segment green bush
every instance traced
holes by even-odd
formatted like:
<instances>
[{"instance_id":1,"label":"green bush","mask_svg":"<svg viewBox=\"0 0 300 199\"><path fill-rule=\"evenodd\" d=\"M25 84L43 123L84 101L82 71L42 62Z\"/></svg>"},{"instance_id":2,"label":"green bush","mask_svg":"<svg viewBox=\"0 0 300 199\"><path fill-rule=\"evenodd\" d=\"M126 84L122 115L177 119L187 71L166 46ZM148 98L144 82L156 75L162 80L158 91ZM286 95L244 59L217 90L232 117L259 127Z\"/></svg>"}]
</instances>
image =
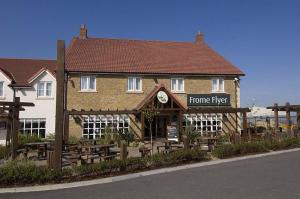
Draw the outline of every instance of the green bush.
<instances>
[{"instance_id":1,"label":"green bush","mask_svg":"<svg viewBox=\"0 0 300 199\"><path fill-rule=\"evenodd\" d=\"M69 169L65 169L61 172L56 171L54 170L50 170L46 167L36 166L33 162L26 160L22 160L24 161L11 161L5 164L0 166L0 184L10 185L11 184L22 184L43 183L48 182L59 181L64 177L72 175L72 173Z\"/></svg>"},{"instance_id":2,"label":"green bush","mask_svg":"<svg viewBox=\"0 0 300 199\"><path fill-rule=\"evenodd\" d=\"M219 146L213 151L213 155L219 158L224 158L241 155L248 154L256 153L267 152L268 150L267 145L266 147L265 143L259 142L254 142L252 143L231 144L228 144Z\"/></svg>"},{"instance_id":3,"label":"green bush","mask_svg":"<svg viewBox=\"0 0 300 199\"><path fill-rule=\"evenodd\" d=\"M8 149L7 150L6 146L0 145L0 159L1 159L5 158L6 154Z\"/></svg>"},{"instance_id":4,"label":"green bush","mask_svg":"<svg viewBox=\"0 0 300 199\"><path fill-rule=\"evenodd\" d=\"M300 139L298 138L288 138L286 139L285 139L281 141L274 141L270 143L267 144L267 147L271 150L277 150L293 148L300 147Z\"/></svg>"},{"instance_id":5,"label":"green bush","mask_svg":"<svg viewBox=\"0 0 300 199\"><path fill-rule=\"evenodd\" d=\"M30 136L32 135L20 134L18 136L18 144L19 148L25 147L23 146L27 143L40 142L43 140L41 138L35 135Z\"/></svg>"}]
</instances>

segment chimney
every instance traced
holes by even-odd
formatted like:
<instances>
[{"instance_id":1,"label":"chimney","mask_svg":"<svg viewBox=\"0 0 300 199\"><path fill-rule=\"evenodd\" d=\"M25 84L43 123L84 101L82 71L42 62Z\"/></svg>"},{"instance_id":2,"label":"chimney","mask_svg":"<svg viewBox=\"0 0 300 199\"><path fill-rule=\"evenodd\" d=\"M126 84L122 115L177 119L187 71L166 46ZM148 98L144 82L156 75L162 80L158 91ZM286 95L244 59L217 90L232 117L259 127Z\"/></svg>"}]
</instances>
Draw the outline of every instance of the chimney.
<instances>
[{"instance_id":1,"label":"chimney","mask_svg":"<svg viewBox=\"0 0 300 199\"><path fill-rule=\"evenodd\" d=\"M199 31L196 36L195 39L195 43L198 44L203 44L204 42L204 34Z\"/></svg>"},{"instance_id":2,"label":"chimney","mask_svg":"<svg viewBox=\"0 0 300 199\"><path fill-rule=\"evenodd\" d=\"M79 38L82 39L86 39L87 37L87 29L85 25L86 24L82 24L80 28L80 33Z\"/></svg>"}]
</instances>

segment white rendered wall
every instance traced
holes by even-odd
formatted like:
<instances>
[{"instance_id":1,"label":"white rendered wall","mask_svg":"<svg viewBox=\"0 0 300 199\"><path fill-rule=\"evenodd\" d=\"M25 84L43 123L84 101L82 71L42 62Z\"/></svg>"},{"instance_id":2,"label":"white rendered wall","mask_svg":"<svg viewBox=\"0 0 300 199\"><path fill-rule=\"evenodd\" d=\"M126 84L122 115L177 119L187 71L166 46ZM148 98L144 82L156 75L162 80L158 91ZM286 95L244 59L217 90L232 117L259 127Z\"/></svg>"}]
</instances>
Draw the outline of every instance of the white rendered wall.
<instances>
[{"instance_id":1,"label":"white rendered wall","mask_svg":"<svg viewBox=\"0 0 300 199\"><path fill-rule=\"evenodd\" d=\"M56 79L52 75L45 71L39 77L34 80L32 88L19 90L16 92L16 96L19 97L21 102L31 102L36 105L33 107L24 107L25 111L20 111L20 119L30 118L34 119L35 118L46 118L46 136L55 132L55 120L56 86ZM51 97L47 97L39 98L37 96L37 84L41 81L52 82L52 86ZM0 71L0 81L4 81L4 97L0 97L0 101L13 101L13 90L7 86L10 84L10 80L6 78L6 76ZM0 144L5 144L5 140L0 140Z\"/></svg>"},{"instance_id":2,"label":"white rendered wall","mask_svg":"<svg viewBox=\"0 0 300 199\"><path fill-rule=\"evenodd\" d=\"M55 102L56 96L56 81L54 77L50 74L47 72L45 72L39 76L33 83L33 88L27 89L23 89L19 91L17 91L16 96L19 97L22 102L32 102L36 105L33 107L24 107L25 111L20 112L20 119L29 118L45 118L46 120L46 136L50 134L55 132L55 106L56 100ZM37 84L41 81L43 81L52 82L52 86L51 97L37 97Z\"/></svg>"}]
</instances>

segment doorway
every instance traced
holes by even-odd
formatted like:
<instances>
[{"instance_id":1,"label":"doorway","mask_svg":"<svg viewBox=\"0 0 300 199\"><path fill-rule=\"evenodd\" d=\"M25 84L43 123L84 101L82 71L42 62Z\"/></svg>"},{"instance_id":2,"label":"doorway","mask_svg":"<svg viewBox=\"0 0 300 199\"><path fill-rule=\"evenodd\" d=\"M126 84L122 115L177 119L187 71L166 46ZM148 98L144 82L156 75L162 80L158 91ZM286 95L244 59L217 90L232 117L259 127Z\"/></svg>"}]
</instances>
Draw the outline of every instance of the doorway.
<instances>
[{"instance_id":1,"label":"doorway","mask_svg":"<svg viewBox=\"0 0 300 199\"><path fill-rule=\"evenodd\" d=\"M171 116L169 115L157 115L159 116L155 116L152 123L152 137L155 138L167 138L167 126L170 125L171 121ZM145 139L150 138L150 127L148 121L145 121Z\"/></svg>"}]
</instances>

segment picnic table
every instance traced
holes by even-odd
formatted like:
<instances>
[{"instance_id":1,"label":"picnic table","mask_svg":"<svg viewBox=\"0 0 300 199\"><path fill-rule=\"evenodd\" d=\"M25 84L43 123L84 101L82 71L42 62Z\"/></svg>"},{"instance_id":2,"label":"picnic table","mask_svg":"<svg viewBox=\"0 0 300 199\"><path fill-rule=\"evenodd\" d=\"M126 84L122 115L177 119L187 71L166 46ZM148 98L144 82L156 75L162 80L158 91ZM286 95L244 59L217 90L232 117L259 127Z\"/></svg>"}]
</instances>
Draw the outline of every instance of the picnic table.
<instances>
[{"instance_id":1,"label":"picnic table","mask_svg":"<svg viewBox=\"0 0 300 199\"><path fill-rule=\"evenodd\" d=\"M215 146L216 146L218 140L220 140L216 137L201 137L196 139L197 141L198 146L200 146L202 144L206 144L208 146L208 150L211 151L214 147Z\"/></svg>"},{"instance_id":2,"label":"picnic table","mask_svg":"<svg viewBox=\"0 0 300 199\"><path fill-rule=\"evenodd\" d=\"M34 142L32 143L27 143L23 146L25 146L25 151L24 156L27 157L28 153L31 150L35 150L36 148L38 155L38 159L46 159L47 157L47 153L48 147L50 144L50 142Z\"/></svg>"},{"instance_id":3,"label":"picnic table","mask_svg":"<svg viewBox=\"0 0 300 199\"><path fill-rule=\"evenodd\" d=\"M175 147L176 149L181 148L182 148L182 146L177 144L179 142L172 140L165 140L161 142L165 144L163 145L161 145L157 146L157 151L159 152L161 147L162 148L163 148L165 152L168 152L166 153L173 151Z\"/></svg>"},{"instance_id":4,"label":"picnic table","mask_svg":"<svg viewBox=\"0 0 300 199\"><path fill-rule=\"evenodd\" d=\"M116 146L115 144L101 144L99 145L89 145L79 146L80 150L80 154L82 159L91 160L92 163L94 159L99 158L104 160L108 160L112 159L116 157L119 151L113 150L110 149Z\"/></svg>"}]
</instances>

